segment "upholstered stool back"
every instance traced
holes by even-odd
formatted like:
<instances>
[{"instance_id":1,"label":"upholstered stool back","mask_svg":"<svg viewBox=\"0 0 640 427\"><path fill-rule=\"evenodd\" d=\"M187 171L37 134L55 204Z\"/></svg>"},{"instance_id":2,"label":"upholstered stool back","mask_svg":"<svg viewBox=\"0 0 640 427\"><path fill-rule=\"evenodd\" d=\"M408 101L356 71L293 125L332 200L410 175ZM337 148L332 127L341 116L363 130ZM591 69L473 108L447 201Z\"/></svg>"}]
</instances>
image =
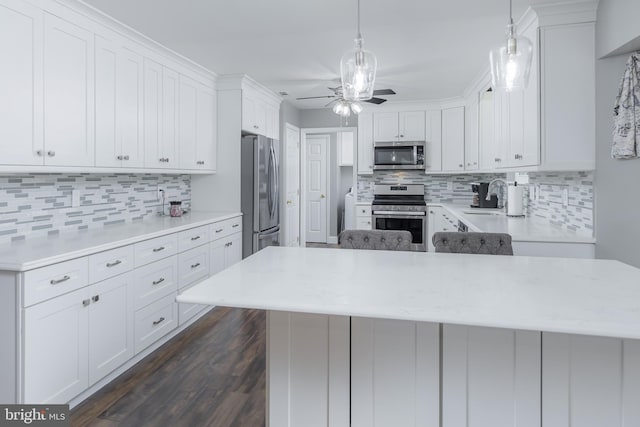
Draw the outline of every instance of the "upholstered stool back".
<instances>
[{"instance_id":1,"label":"upholstered stool back","mask_svg":"<svg viewBox=\"0 0 640 427\"><path fill-rule=\"evenodd\" d=\"M341 248L350 249L388 250L393 251L410 251L412 240L412 234L408 231L367 230L344 230L339 237L339 244Z\"/></svg>"},{"instance_id":2,"label":"upholstered stool back","mask_svg":"<svg viewBox=\"0 0 640 427\"><path fill-rule=\"evenodd\" d=\"M512 240L510 234L500 233L486 233L464 232L436 232L433 236L432 241L435 247L435 252L450 253L480 254L497 255L513 255Z\"/></svg>"}]
</instances>

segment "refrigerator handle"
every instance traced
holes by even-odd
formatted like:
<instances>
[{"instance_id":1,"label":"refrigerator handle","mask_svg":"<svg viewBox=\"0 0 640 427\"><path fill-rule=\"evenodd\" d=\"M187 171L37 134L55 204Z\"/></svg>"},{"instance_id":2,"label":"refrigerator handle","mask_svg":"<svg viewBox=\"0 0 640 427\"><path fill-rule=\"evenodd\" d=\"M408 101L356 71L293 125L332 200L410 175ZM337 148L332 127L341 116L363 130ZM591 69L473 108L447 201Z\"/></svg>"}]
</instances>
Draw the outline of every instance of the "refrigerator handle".
<instances>
[{"instance_id":1,"label":"refrigerator handle","mask_svg":"<svg viewBox=\"0 0 640 427\"><path fill-rule=\"evenodd\" d=\"M268 206L269 216L272 217L273 206L272 197L272 190L271 192L272 184L272 167L271 163L272 161L272 157L271 146L269 146L269 151L267 169L267 200Z\"/></svg>"},{"instance_id":2,"label":"refrigerator handle","mask_svg":"<svg viewBox=\"0 0 640 427\"><path fill-rule=\"evenodd\" d=\"M273 192L272 200L273 198L273 207L272 218L275 214L276 210L278 201L279 187L278 160L275 151L272 144L271 149L272 160L273 174L273 181L271 189Z\"/></svg>"}]
</instances>

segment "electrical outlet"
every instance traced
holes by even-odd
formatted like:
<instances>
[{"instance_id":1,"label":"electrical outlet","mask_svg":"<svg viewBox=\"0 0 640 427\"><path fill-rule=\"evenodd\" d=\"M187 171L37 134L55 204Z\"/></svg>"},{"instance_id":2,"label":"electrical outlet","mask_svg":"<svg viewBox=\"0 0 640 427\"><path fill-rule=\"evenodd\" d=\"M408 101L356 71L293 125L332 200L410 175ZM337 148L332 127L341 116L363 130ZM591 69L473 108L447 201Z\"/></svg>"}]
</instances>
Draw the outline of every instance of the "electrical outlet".
<instances>
[{"instance_id":1,"label":"electrical outlet","mask_svg":"<svg viewBox=\"0 0 640 427\"><path fill-rule=\"evenodd\" d=\"M163 194L166 198L166 191L164 186L160 185L158 185L157 188L157 199L158 201L162 201L163 197Z\"/></svg>"},{"instance_id":2,"label":"electrical outlet","mask_svg":"<svg viewBox=\"0 0 640 427\"><path fill-rule=\"evenodd\" d=\"M562 203L564 207L567 207L569 203L569 198L568 189L566 188L562 190Z\"/></svg>"},{"instance_id":3,"label":"electrical outlet","mask_svg":"<svg viewBox=\"0 0 640 427\"><path fill-rule=\"evenodd\" d=\"M79 207L81 202L80 199L80 191L78 190L72 190L71 195L71 207Z\"/></svg>"}]
</instances>

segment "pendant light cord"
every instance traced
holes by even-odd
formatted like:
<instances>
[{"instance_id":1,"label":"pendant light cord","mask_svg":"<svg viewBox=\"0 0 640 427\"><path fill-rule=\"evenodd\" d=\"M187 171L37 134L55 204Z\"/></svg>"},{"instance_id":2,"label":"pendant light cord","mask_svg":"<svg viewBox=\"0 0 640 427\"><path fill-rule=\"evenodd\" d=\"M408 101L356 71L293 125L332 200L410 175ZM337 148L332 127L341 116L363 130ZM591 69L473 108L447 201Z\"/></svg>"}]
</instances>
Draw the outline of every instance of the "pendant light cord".
<instances>
[{"instance_id":1,"label":"pendant light cord","mask_svg":"<svg viewBox=\"0 0 640 427\"><path fill-rule=\"evenodd\" d=\"M357 0L357 37L358 39L362 39L360 27L360 0Z\"/></svg>"},{"instance_id":2,"label":"pendant light cord","mask_svg":"<svg viewBox=\"0 0 640 427\"><path fill-rule=\"evenodd\" d=\"M510 25L513 25L513 19L512 4L512 0L509 0L509 21Z\"/></svg>"}]
</instances>

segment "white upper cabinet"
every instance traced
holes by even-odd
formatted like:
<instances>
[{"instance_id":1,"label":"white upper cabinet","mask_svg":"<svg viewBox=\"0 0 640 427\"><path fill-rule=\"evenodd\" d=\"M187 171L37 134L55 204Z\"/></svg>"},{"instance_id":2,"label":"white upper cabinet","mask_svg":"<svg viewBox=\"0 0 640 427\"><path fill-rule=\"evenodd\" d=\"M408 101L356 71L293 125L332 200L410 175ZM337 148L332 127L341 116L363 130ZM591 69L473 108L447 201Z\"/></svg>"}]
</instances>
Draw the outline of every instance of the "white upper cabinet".
<instances>
[{"instance_id":1,"label":"white upper cabinet","mask_svg":"<svg viewBox=\"0 0 640 427\"><path fill-rule=\"evenodd\" d=\"M374 122L372 113L361 113L358 118L357 149L357 169L359 175L373 175L373 122Z\"/></svg>"},{"instance_id":2,"label":"white upper cabinet","mask_svg":"<svg viewBox=\"0 0 640 427\"><path fill-rule=\"evenodd\" d=\"M96 91L95 95L96 127L96 166L103 167L143 167L143 90L144 72L142 56L128 49L124 48L118 40L109 40L100 36L95 37L95 65Z\"/></svg>"},{"instance_id":3,"label":"white upper cabinet","mask_svg":"<svg viewBox=\"0 0 640 427\"><path fill-rule=\"evenodd\" d=\"M425 111L416 111L414 112L394 112L374 113L374 142L417 141L425 141L426 134L425 123Z\"/></svg>"},{"instance_id":4,"label":"white upper cabinet","mask_svg":"<svg viewBox=\"0 0 640 427\"><path fill-rule=\"evenodd\" d=\"M494 168L495 166L494 133L494 103L493 99L494 91L484 91L480 94L479 107L479 159L480 169L485 170Z\"/></svg>"},{"instance_id":5,"label":"white upper cabinet","mask_svg":"<svg viewBox=\"0 0 640 427\"><path fill-rule=\"evenodd\" d=\"M465 111L464 107L445 108L442 112L442 171L460 171L464 170L465 131Z\"/></svg>"},{"instance_id":6,"label":"white upper cabinet","mask_svg":"<svg viewBox=\"0 0 640 427\"><path fill-rule=\"evenodd\" d=\"M268 99L262 93L247 85L243 85L242 92L242 131L247 132L252 134L263 135L273 139L279 139L279 105Z\"/></svg>"},{"instance_id":7,"label":"white upper cabinet","mask_svg":"<svg viewBox=\"0 0 640 427\"><path fill-rule=\"evenodd\" d=\"M45 164L57 166L93 166L95 149L94 140L94 36L91 32L72 23L45 12L44 21L44 148Z\"/></svg>"},{"instance_id":8,"label":"white upper cabinet","mask_svg":"<svg viewBox=\"0 0 640 427\"><path fill-rule=\"evenodd\" d=\"M0 92L3 98L0 108L0 164L39 165L44 164L42 132L42 45L38 41L42 39L42 11L25 2L17 0L1 0L0 5L0 55L2 62L0 69Z\"/></svg>"},{"instance_id":9,"label":"white upper cabinet","mask_svg":"<svg viewBox=\"0 0 640 427\"><path fill-rule=\"evenodd\" d=\"M476 96L472 96L466 103L465 108L465 151L464 149L465 164L464 169L473 171L479 169L479 104Z\"/></svg>"},{"instance_id":10,"label":"white upper cabinet","mask_svg":"<svg viewBox=\"0 0 640 427\"><path fill-rule=\"evenodd\" d=\"M215 91L207 88L202 84L186 76L180 75L179 98L179 140L180 153L179 157L181 169L196 169L215 170L216 138L215 124L216 114L216 98Z\"/></svg>"},{"instance_id":11,"label":"white upper cabinet","mask_svg":"<svg viewBox=\"0 0 640 427\"><path fill-rule=\"evenodd\" d=\"M425 169L427 173L431 171L442 171L442 114L441 110L426 111L426 135L425 158Z\"/></svg>"}]
</instances>

